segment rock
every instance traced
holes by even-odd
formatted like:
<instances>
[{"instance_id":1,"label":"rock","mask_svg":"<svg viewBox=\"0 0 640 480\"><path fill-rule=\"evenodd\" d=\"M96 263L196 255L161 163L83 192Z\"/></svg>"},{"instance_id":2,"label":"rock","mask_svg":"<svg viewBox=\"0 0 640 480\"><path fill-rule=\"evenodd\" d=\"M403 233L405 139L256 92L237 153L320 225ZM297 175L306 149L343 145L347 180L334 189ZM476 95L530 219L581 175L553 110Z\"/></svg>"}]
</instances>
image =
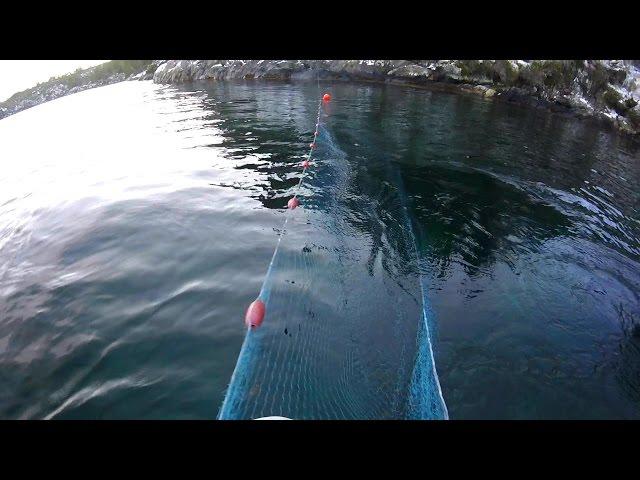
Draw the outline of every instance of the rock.
<instances>
[{"instance_id":1,"label":"rock","mask_svg":"<svg viewBox=\"0 0 640 480\"><path fill-rule=\"evenodd\" d=\"M510 101L523 101L530 98L531 96L528 91L522 88L516 87L512 87L504 92L503 97Z\"/></svg>"},{"instance_id":2,"label":"rock","mask_svg":"<svg viewBox=\"0 0 640 480\"><path fill-rule=\"evenodd\" d=\"M614 60L609 61L604 61L602 62L609 76L609 82L615 84L622 84L626 78L627 72L623 65L620 61Z\"/></svg>"},{"instance_id":3,"label":"rock","mask_svg":"<svg viewBox=\"0 0 640 480\"><path fill-rule=\"evenodd\" d=\"M640 130L640 108L634 108L629 110L628 109L626 116L629 122L629 123L635 131L637 134Z\"/></svg>"},{"instance_id":4,"label":"rock","mask_svg":"<svg viewBox=\"0 0 640 480\"><path fill-rule=\"evenodd\" d=\"M381 60L341 60L329 62L329 70L333 72L339 72L343 71L355 78L364 78L368 79L377 78L383 78L391 70L396 66L393 61Z\"/></svg>"},{"instance_id":5,"label":"rock","mask_svg":"<svg viewBox=\"0 0 640 480\"><path fill-rule=\"evenodd\" d=\"M388 76L393 77L409 79L414 80L429 80L432 76L433 71L427 67L413 64L407 64L391 70L387 74Z\"/></svg>"},{"instance_id":6,"label":"rock","mask_svg":"<svg viewBox=\"0 0 640 480\"><path fill-rule=\"evenodd\" d=\"M494 89L490 88L489 88L484 92L484 96L487 98L488 98L492 97L496 95L496 91Z\"/></svg>"},{"instance_id":7,"label":"rock","mask_svg":"<svg viewBox=\"0 0 640 480\"><path fill-rule=\"evenodd\" d=\"M603 93L602 98L605 105L613 110L620 115L625 115L625 113L629 108L623 100L622 94L617 90L612 87L610 87Z\"/></svg>"},{"instance_id":8,"label":"rock","mask_svg":"<svg viewBox=\"0 0 640 480\"><path fill-rule=\"evenodd\" d=\"M564 95L558 95L558 96L554 98L555 102L560 105L567 108L571 108L572 104L571 100L568 96Z\"/></svg>"},{"instance_id":9,"label":"rock","mask_svg":"<svg viewBox=\"0 0 640 480\"><path fill-rule=\"evenodd\" d=\"M462 69L450 61L445 60L441 60L436 63L435 69L432 75L432 79L436 81L457 83L462 82L466 79L462 74Z\"/></svg>"},{"instance_id":10,"label":"rock","mask_svg":"<svg viewBox=\"0 0 640 480\"><path fill-rule=\"evenodd\" d=\"M519 65L517 62L509 60L498 60L493 63L492 69L498 77L500 82L506 85L511 85L515 84L517 79L519 75Z\"/></svg>"}]
</instances>

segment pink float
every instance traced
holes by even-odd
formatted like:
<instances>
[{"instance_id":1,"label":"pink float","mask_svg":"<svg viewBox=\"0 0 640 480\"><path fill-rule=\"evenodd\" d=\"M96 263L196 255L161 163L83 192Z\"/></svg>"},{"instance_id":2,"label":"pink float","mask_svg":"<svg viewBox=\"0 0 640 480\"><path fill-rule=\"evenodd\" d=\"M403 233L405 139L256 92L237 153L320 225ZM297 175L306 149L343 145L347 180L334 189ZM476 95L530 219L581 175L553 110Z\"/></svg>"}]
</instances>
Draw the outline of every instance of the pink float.
<instances>
[{"instance_id":1,"label":"pink float","mask_svg":"<svg viewBox=\"0 0 640 480\"><path fill-rule=\"evenodd\" d=\"M288 208L292 210L296 208L300 203L296 196L290 199L287 204Z\"/></svg>"},{"instance_id":2,"label":"pink float","mask_svg":"<svg viewBox=\"0 0 640 480\"><path fill-rule=\"evenodd\" d=\"M264 319L265 313L265 305L263 301L259 299L257 299L250 304L247 310L245 317L245 323L248 328L252 328L259 327L262 323Z\"/></svg>"}]
</instances>

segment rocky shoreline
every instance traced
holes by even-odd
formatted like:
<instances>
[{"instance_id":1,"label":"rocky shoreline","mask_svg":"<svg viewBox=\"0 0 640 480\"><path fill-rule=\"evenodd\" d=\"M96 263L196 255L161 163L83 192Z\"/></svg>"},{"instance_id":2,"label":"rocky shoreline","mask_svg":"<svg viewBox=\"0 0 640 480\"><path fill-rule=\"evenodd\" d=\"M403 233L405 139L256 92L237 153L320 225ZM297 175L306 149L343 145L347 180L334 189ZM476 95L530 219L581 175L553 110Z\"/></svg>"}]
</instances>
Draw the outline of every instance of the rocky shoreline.
<instances>
[{"instance_id":1,"label":"rocky shoreline","mask_svg":"<svg viewBox=\"0 0 640 480\"><path fill-rule=\"evenodd\" d=\"M322 80L343 81L363 81L410 85L476 94L486 98L499 99L585 118L594 118L640 140L640 60L547 60L290 60L171 60L158 62L153 78L155 83L181 83L195 81L252 80L293 81L315 81L318 75Z\"/></svg>"},{"instance_id":2,"label":"rocky shoreline","mask_svg":"<svg viewBox=\"0 0 640 480\"><path fill-rule=\"evenodd\" d=\"M508 101L584 118L596 119L640 141L640 61L635 60L369 60L155 60L151 61L111 61L109 67L94 67L61 77L16 94L0 105L0 119L38 104L87 89L128 80L152 80L160 85L199 81L252 80L275 81L315 81L318 77L325 81L360 81L408 85L426 88L479 95L487 99Z\"/></svg>"},{"instance_id":3,"label":"rocky shoreline","mask_svg":"<svg viewBox=\"0 0 640 480\"><path fill-rule=\"evenodd\" d=\"M152 79L156 68L162 62L136 61L112 61L98 66L80 70L69 74L54 78L23 91L17 93L5 101L0 103L0 119L48 101L85 90L120 82L125 80Z\"/></svg>"}]
</instances>

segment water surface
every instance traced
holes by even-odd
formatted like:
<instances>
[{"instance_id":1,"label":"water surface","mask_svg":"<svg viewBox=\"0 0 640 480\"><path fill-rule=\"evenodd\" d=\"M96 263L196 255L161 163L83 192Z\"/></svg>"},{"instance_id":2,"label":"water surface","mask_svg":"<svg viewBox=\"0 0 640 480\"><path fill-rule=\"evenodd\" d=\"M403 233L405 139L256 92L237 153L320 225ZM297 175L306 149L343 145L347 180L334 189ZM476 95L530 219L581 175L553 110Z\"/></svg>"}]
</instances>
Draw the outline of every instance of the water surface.
<instances>
[{"instance_id":1,"label":"water surface","mask_svg":"<svg viewBox=\"0 0 640 480\"><path fill-rule=\"evenodd\" d=\"M160 86L145 82L126 82L83 92L43 104L0 121L0 418L216 418L244 336L243 314L261 286L315 121L318 93L315 84L230 83ZM330 87L333 97L324 126L341 155L325 155L303 193L324 234L315 244L335 242L339 234L358 249L357 288L344 288L344 295L372 308L380 298L380 281L420 276L434 315L434 345L439 378L451 418L640 418L640 204L640 156L636 145L593 124L480 98L399 87L339 84ZM420 259L418 266L407 260L409 247L391 204L401 184ZM363 359L370 364L396 355L403 342L390 341L386 350ZM328 191L340 196L342 210L332 211ZM413 314L405 316L409 331L420 320ZM373 324L384 325L386 316L380 311ZM307 242L302 228L290 235ZM330 329L322 338L333 342ZM325 176L332 171L349 175Z\"/></svg>"}]
</instances>

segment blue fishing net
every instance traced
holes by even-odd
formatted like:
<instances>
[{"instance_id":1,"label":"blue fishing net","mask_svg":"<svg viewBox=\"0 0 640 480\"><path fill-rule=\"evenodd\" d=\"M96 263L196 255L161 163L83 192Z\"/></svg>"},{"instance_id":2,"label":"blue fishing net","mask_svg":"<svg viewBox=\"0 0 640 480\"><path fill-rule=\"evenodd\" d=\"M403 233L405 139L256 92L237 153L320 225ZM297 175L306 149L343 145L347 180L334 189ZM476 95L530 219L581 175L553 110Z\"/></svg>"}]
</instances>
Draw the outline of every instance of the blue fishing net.
<instances>
[{"instance_id":1,"label":"blue fishing net","mask_svg":"<svg viewBox=\"0 0 640 480\"><path fill-rule=\"evenodd\" d=\"M358 172L347 160L328 129L321 125L313 162L298 193L301 207L285 212L288 218L259 297L266 304L266 314L262 326L248 330L218 418L223 419L251 419L269 416L282 416L295 419L446 419L447 413L435 368L432 331L433 314L425 295L426 286L420 272L416 241L400 176L390 161L381 167L379 183L369 191L363 191Z\"/></svg>"}]
</instances>

